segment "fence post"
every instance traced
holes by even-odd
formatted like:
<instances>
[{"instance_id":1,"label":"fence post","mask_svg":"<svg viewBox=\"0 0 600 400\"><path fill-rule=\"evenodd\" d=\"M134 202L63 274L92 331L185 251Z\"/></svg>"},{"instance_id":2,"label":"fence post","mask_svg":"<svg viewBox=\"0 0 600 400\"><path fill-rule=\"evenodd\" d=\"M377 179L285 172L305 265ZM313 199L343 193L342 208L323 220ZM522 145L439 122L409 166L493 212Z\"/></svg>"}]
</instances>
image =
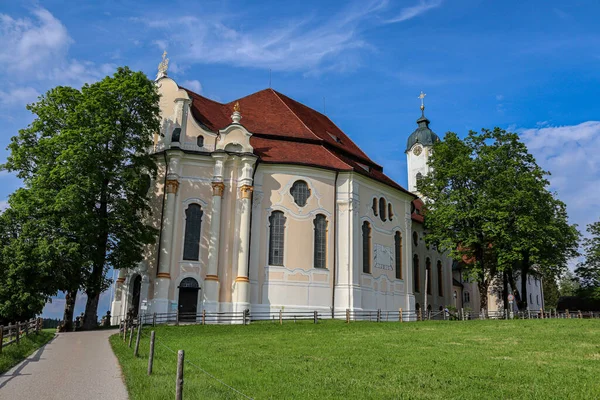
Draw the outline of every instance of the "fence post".
<instances>
[{"instance_id":1,"label":"fence post","mask_svg":"<svg viewBox=\"0 0 600 400\"><path fill-rule=\"evenodd\" d=\"M566 316L567 317L565 318L570 319L570 313L568 309L565 310Z\"/></svg>"},{"instance_id":2,"label":"fence post","mask_svg":"<svg viewBox=\"0 0 600 400\"><path fill-rule=\"evenodd\" d=\"M350 310L348 309L346 309L346 323L349 323L350 321Z\"/></svg>"},{"instance_id":3,"label":"fence post","mask_svg":"<svg viewBox=\"0 0 600 400\"><path fill-rule=\"evenodd\" d=\"M20 324L18 321L16 324L16 343L19 344L20 342Z\"/></svg>"},{"instance_id":4,"label":"fence post","mask_svg":"<svg viewBox=\"0 0 600 400\"><path fill-rule=\"evenodd\" d=\"M178 326L179 324L179 310L177 310L176 315L176 320L175 325Z\"/></svg>"},{"instance_id":5,"label":"fence post","mask_svg":"<svg viewBox=\"0 0 600 400\"><path fill-rule=\"evenodd\" d=\"M206 311L207 310L203 309L202 316L202 325L205 325L206 321Z\"/></svg>"},{"instance_id":6,"label":"fence post","mask_svg":"<svg viewBox=\"0 0 600 400\"><path fill-rule=\"evenodd\" d=\"M141 335L141 331L142 325L141 323L138 323L138 325L136 341L134 352L134 357L138 357L139 353L139 347Z\"/></svg>"},{"instance_id":7,"label":"fence post","mask_svg":"<svg viewBox=\"0 0 600 400\"><path fill-rule=\"evenodd\" d=\"M153 314L153 320L152 324L154 328L156 325L156 319L157 315L155 311Z\"/></svg>"},{"instance_id":8,"label":"fence post","mask_svg":"<svg viewBox=\"0 0 600 400\"><path fill-rule=\"evenodd\" d=\"M177 366L176 389L176 400L182 400L183 398L184 371L184 350L179 350L177 356Z\"/></svg>"},{"instance_id":9,"label":"fence post","mask_svg":"<svg viewBox=\"0 0 600 400\"><path fill-rule=\"evenodd\" d=\"M281 326L282 324L282 310L280 310L279 313L279 320Z\"/></svg>"},{"instance_id":10,"label":"fence post","mask_svg":"<svg viewBox=\"0 0 600 400\"><path fill-rule=\"evenodd\" d=\"M419 308L418 313L418 320L420 321L424 320L422 318L422 312L421 308Z\"/></svg>"},{"instance_id":11,"label":"fence post","mask_svg":"<svg viewBox=\"0 0 600 400\"><path fill-rule=\"evenodd\" d=\"M0 354L2 354L3 341L4 333L4 326L0 325Z\"/></svg>"},{"instance_id":12,"label":"fence post","mask_svg":"<svg viewBox=\"0 0 600 400\"><path fill-rule=\"evenodd\" d=\"M317 311L315 311L313 312L314 320L314 324L317 324L318 320L318 315Z\"/></svg>"},{"instance_id":13,"label":"fence post","mask_svg":"<svg viewBox=\"0 0 600 400\"><path fill-rule=\"evenodd\" d=\"M128 344L128 346L130 349L132 345L132 341L134 332L134 325L133 322L130 328L130 332Z\"/></svg>"},{"instance_id":14,"label":"fence post","mask_svg":"<svg viewBox=\"0 0 600 400\"><path fill-rule=\"evenodd\" d=\"M403 312L402 308L399 308L399 322L403 322Z\"/></svg>"},{"instance_id":15,"label":"fence post","mask_svg":"<svg viewBox=\"0 0 600 400\"><path fill-rule=\"evenodd\" d=\"M126 339L128 327L128 319L126 319L124 320L123 331L123 342L126 342Z\"/></svg>"},{"instance_id":16,"label":"fence post","mask_svg":"<svg viewBox=\"0 0 600 400\"><path fill-rule=\"evenodd\" d=\"M155 331L151 331L150 344L149 356L148 361L148 367L147 374L151 376L153 365L154 352L155 338Z\"/></svg>"},{"instance_id":17,"label":"fence post","mask_svg":"<svg viewBox=\"0 0 600 400\"><path fill-rule=\"evenodd\" d=\"M381 309L378 309L377 312L377 322L381 322Z\"/></svg>"}]
</instances>

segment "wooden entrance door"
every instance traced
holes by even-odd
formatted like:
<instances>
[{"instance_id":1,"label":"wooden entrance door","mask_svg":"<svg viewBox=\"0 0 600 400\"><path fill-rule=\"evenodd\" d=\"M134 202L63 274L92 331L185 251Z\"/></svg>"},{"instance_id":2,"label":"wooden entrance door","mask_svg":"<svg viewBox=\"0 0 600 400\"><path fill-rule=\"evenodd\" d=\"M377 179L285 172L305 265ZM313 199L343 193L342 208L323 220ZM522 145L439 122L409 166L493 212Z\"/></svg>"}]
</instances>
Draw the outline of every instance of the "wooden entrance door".
<instances>
[{"instance_id":1,"label":"wooden entrance door","mask_svg":"<svg viewBox=\"0 0 600 400\"><path fill-rule=\"evenodd\" d=\"M198 294L200 289L197 281L192 278L186 278L180 283L179 290L179 298L178 302L179 320L185 322L185 321L194 322L196 319L198 312L197 308L198 300Z\"/></svg>"}]
</instances>

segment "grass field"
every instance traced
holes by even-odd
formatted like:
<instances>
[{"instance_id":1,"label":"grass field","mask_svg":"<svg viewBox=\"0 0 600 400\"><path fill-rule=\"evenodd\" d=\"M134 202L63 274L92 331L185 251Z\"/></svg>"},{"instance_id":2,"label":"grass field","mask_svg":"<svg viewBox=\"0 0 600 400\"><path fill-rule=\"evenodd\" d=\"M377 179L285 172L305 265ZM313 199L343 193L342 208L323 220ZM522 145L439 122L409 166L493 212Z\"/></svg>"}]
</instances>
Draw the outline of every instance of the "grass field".
<instances>
[{"instance_id":1,"label":"grass field","mask_svg":"<svg viewBox=\"0 0 600 400\"><path fill-rule=\"evenodd\" d=\"M20 344L12 344L2 349L2 353L0 355L0 374L1 374L7 371L12 367L27 357L54 337L54 330L50 331L42 330L38 335L34 333L20 339Z\"/></svg>"},{"instance_id":2,"label":"grass field","mask_svg":"<svg viewBox=\"0 0 600 400\"><path fill-rule=\"evenodd\" d=\"M157 327L154 373L150 378L146 374L150 327L146 328L140 347L140 358L134 359L132 350L116 335L110 338L113 348L120 361L131 399L173 399L175 387L176 356L163 346L186 350L185 358L252 398L259 399L475 399L600 399L600 320L531 320L454 322L438 321L411 323L384 323L325 321L318 324L286 322L283 326L271 323L254 323L249 326L205 326ZM185 364L184 398L239 399L243 397L192 367Z\"/></svg>"}]
</instances>

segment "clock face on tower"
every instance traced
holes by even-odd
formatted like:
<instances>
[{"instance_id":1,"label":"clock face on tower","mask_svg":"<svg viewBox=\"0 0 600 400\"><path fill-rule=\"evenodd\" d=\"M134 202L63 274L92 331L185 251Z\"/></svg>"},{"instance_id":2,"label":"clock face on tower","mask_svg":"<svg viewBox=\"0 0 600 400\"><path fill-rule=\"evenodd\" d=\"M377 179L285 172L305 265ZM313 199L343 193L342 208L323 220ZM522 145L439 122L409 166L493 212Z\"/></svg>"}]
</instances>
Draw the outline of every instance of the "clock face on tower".
<instances>
[{"instance_id":1,"label":"clock face on tower","mask_svg":"<svg viewBox=\"0 0 600 400\"><path fill-rule=\"evenodd\" d=\"M422 150L423 149L419 146L417 146L413 149L413 153L415 156L419 156L421 154Z\"/></svg>"}]
</instances>

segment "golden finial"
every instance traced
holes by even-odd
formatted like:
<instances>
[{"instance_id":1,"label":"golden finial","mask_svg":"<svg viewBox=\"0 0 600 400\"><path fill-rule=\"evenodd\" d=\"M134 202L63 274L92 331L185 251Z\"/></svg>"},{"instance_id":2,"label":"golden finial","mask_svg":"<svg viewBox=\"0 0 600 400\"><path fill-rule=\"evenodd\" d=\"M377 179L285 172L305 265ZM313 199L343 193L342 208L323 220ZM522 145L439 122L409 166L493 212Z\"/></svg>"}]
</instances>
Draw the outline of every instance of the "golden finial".
<instances>
[{"instance_id":1,"label":"golden finial","mask_svg":"<svg viewBox=\"0 0 600 400\"><path fill-rule=\"evenodd\" d=\"M233 108L234 112L240 112L240 109L239 102L236 102Z\"/></svg>"},{"instance_id":2,"label":"golden finial","mask_svg":"<svg viewBox=\"0 0 600 400\"><path fill-rule=\"evenodd\" d=\"M420 109L423 111L425 107L424 106L424 99L426 95L422 90L420 94L418 97L420 100L421 98L421 104Z\"/></svg>"}]
</instances>

